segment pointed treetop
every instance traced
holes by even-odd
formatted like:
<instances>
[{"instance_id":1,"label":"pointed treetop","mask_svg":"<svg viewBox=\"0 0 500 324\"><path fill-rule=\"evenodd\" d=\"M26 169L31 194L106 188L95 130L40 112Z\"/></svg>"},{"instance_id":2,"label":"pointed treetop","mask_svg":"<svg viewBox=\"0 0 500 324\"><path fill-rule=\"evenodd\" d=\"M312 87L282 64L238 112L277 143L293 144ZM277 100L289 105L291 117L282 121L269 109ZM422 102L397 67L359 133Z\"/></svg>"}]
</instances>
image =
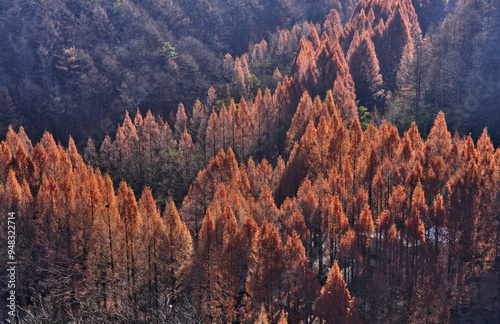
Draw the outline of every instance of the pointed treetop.
<instances>
[{"instance_id":1,"label":"pointed treetop","mask_svg":"<svg viewBox=\"0 0 500 324\"><path fill-rule=\"evenodd\" d=\"M443 197L441 194L438 194L435 199L433 205L433 212L431 216L433 221L436 226L444 226L446 222L447 218L447 210L444 204Z\"/></svg>"},{"instance_id":2,"label":"pointed treetop","mask_svg":"<svg viewBox=\"0 0 500 324\"><path fill-rule=\"evenodd\" d=\"M142 222L139 211L136 199L132 189L123 181L122 181L120 185L118 193L119 211L120 217L125 225L126 235L130 235L133 236Z\"/></svg>"},{"instance_id":3,"label":"pointed treetop","mask_svg":"<svg viewBox=\"0 0 500 324\"><path fill-rule=\"evenodd\" d=\"M307 228L303 215L300 211L295 211L289 218L284 220L285 222L285 228L287 233L291 234L296 233L299 237L302 243L305 244L309 241L310 237L310 232Z\"/></svg>"},{"instance_id":4,"label":"pointed treetop","mask_svg":"<svg viewBox=\"0 0 500 324\"><path fill-rule=\"evenodd\" d=\"M413 192L412 200L411 204L412 210L415 209L419 211L420 215L420 217L424 218L427 217L428 209L425 198L422 184L419 180Z\"/></svg>"},{"instance_id":5,"label":"pointed treetop","mask_svg":"<svg viewBox=\"0 0 500 324\"><path fill-rule=\"evenodd\" d=\"M51 154L52 152L57 151L57 146L55 141L51 133L45 131L41 140L40 141L44 148L47 153L47 154ZM15 152L12 152L13 156Z\"/></svg>"},{"instance_id":6,"label":"pointed treetop","mask_svg":"<svg viewBox=\"0 0 500 324\"><path fill-rule=\"evenodd\" d=\"M243 236L249 239L253 240L258 230L258 226L254 219L251 217L247 217L243 223L241 227L241 232Z\"/></svg>"},{"instance_id":7,"label":"pointed treetop","mask_svg":"<svg viewBox=\"0 0 500 324\"><path fill-rule=\"evenodd\" d=\"M159 213L156 207L156 203L154 199L152 194L152 190L148 187L145 187L142 192L141 198L139 200L138 205L142 208L147 212L149 216L155 213Z\"/></svg>"},{"instance_id":8,"label":"pointed treetop","mask_svg":"<svg viewBox=\"0 0 500 324\"><path fill-rule=\"evenodd\" d=\"M184 106L181 102L178 107L175 119L174 126L174 136L177 141L180 141L181 137L187 126L187 123L188 119L185 111Z\"/></svg>"},{"instance_id":9,"label":"pointed treetop","mask_svg":"<svg viewBox=\"0 0 500 324\"><path fill-rule=\"evenodd\" d=\"M288 260L292 262L299 261L305 261L307 260L304 246L303 245L297 232L294 230L292 233L292 235L288 237L287 242L285 248L285 259L290 259Z\"/></svg>"},{"instance_id":10,"label":"pointed treetop","mask_svg":"<svg viewBox=\"0 0 500 324\"><path fill-rule=\"evenodd\" d=\"M434 157L442 157L446 156L449 152L451 148L452 143L451 138L451 134L448 130L443 112L440 112L437 116L431 129L427 139L426 144L430 146Z\"/></svg>"},{"instance_id":11,"label":"pointed treetop","mask_svg":"<svg viewBox=\"0 0 500 324\"><path fill-rule=\"evenodd\" d=\"M24 147L26 151L30 156L33 151L33 146L31 141L25 132L24 127L22 126L20 126L17 134L20 142Z\"/></svg>"},{"instance_id":12,"label":"pointed treetop","mask_svg":"<svg viewBox=\"0 0 500 324\"><path fill-rule=\"evenodd\" d=\"M207 93L207 107L210 108L214 106L216 104L217 100L217 94L214 88L212 87L210 87Z\"/></svg>"},{"instance_id":13,"label":"pointed treetop","mask_svg":"<svg viewBox=\"0 0 500 324\"><path fill-rule=\"evenodd\" d=\"M333 198L332 204L330 205L329 212L329 220L331 224L330 226L334 228L336 230L342 232L346 232L349 227L349 223L347 217L343 211L342 205L340 201L339 196L336 194Z\"/></svg>"},{"instance_id":14,"label":"pointed treetop","mask_svg":"<svg viewBox=\"0 0 500 324\"><path fill-rule=\"evenodd\" d=\"M189 157L189 155L193 149L194 147L194 145L191 137L187 131L187 129L184 129L179 142L179 150L187 157Z\"/></svg>"},{"instance_id":15,"label":"pointed treetop","mask_svg":"<svg viewBox=\"0 0 500 324\"><path fill-rule=\"evenodd\" d=\"M387 233L393 224L393 221L391 215L388 210L387 210L382 211L382 212L377 220L377 230L382 233Z\"/></svg>"},{"instance_id":16,"label":"pointed treetop","mask_svg":"<svg viewBox=\"0 0 500 324\"><path fill-rule=\"evenodd\" d=\"M140 112L139 107L137 107L136 114L134 120L134 124L137 129L141 128L143 126L144 120L142 114Z\"/></svg>"},{"instance_id":17,"label":"pointed treetop","mask_svg":"<svg viewBox=\"0 0 500 324\"><path fill-rule=\"evenodd\" d=\"M325 21L323 26L323 30L331 36L329 37L335 37L342 32L342 25L340 17L338 13L335 9L331 9Z\"/></svg>"},{"instance_id":18,"label":"pointed treetop","mask_svg":"<svg viewBox=\"0 0 500 324\"><path fill-rule=\"evenodd\" d=\"M125 115L124 121L120 128L122 128L126 136L130 136L129 135L137 132L137 130L129 115L128 110L126 112L126 117Z\"/></svg>"},{"instance_id":19,"label":"pointed treetop","mask_svg":"<svg viewBox=\"0 0 500 324\"><path fill-rule=\"evenodd\" d=\"M314 27L309 29L308 38L308 39L311 43L315 51L316 50L318 49L320 45L320 41L316 28L315 29Z\"/></svg>"},{"instance_id":20,"label":"pointed treetop","mask_svg":"<svg viewBox=\"0 0 500 324\"><path fill-rule=\"evenodd\" d=\"M256 209L257 213L257 218L256 220L258 224L262 224L265 220L272 224L277 224L278 219L279 211L275 204L272 194L267 185L264 185L262 192L257 203Z\"/></svg>"},{"instance_id":21,"label":"pointed treetop","mask_svg":"<svg viewBox=\"0 0 500 324\"><path fill-rule=\"evenodd\" d=\"M81 156L78 152L76 145L72 137L70 136L69 138L68 149L66 150L70 158L72 163L75 168L79 168L81 170L85 169L85 165Z\"/></svg>"},{"instance_id":22,"label":"pointed treetop","mask_svg":"<svg viewBox=\"0 0 500 324\"><path fill-rule=\"evenodd\" d=\"M415 122L412 122L412 123L409 129L406 133L408 134L411 144L412 149L415 151L420 151L423 147L423 142L419 131L417 126Z\"/></svg>"},{"instance_id":23,"label":"pointed treetop","mask_svg":"<svg viewBox=\"0 0 500 324\"><path fill-rule=\"evenodd\" d=\"M201 229L199 233L198 242L198 252L201 256L201 258L207 258L210 250L216 241L215 223L210 210L207 210L202 225Z\"/></svg>"},{"instance_id":24,"label":"pointed treetop","mask_svg":"<svg viewBox=\"0 0 500 324\"><path fill-rule=\"evenodd\" d=\"M335 262L329 273L326 283L321 290L320 294L314 305L315 314L321 319L330 323L349 323L353 318L353 301L347 288L347 285L336 261Z\"/></svg>"},{"instance_id":25,"label":"pointed treetop","mask_svg":"<svg viewBox=\"0 0 500 324\"><path fill-rule=\"evenodd\" d=\"M355 229L358 234L369 235L373 233L374 229L373 221L371 212L369 208L369 205L365 205L361 213L359 218L356 222L355 227Z\"/></svg>"},{"instance_id":26,"label":"pointed treetop","mask_svg":"<svg viewBox=\"0 0 500 324\"><path fill-rule=\"evenodd\" d=\"M358 118L355 118L353 121L349 130L349 137L352 145L356 145L357 146L361 144L363 137L363 133L360 122Z\"/></svg>"},{"instance_id":27,"label":"pointed treetop","mask_svg":"<svg viewBox=\"0 0 500 324\"><path fill-rule=\"evenodd\" d=\"M425 243L425 227L423 223L420 218L420 213L418 210L414 209L411 214L410 218L407 219L405 223L405 229L406 235L407 235L412 238L416 241L421 241L419 242Z\"/></svg>"},{"instance_id":28,"label":"pointed treetop","mask_svg":"<svg viewBox=\"0 0 500 324\"><path fill-rule=\"evenodd\" d=\"M220 226L224 237L223 240L226 244L229 243L231 238L236 234L239 229L237 221L235 216L230 206L228 204L221 216L221 218L219 222L219 226Z\"/></svg>"},{"instance_id":29,"label":"pointed treetop","mask_svg":"<svg viewBox=\"0 0 500 324\"><path fill-rule=\"evenodd\" d=\"M477 142L477 150L482 153L479 155L481 156L484 154L494 154L495 150L493 144L489 135L486 126Z\"/></svg>"},{"instance_id":30,"label":"pointed treetop","mask_svg":"<svg viewBox=\"0 0 500 324\"><path fill-rule=\"evenodd\" d=\"M8 174L7 179L5 186L4 196L2 197L5 201L9 210L16 210L21 202L22 193L22 189L18 182L14 171L11 169Z\"/></svg>"},{"instance_id":31,"label":"pointed treetop","mask_svg":"<svg viewBox=\"0 0 500 324\"><path fill-rule=\"evenodd\" d=\"M14 155L18 148L21 144L20 140L18 136L14 131L12 127L12 126L9 125L8 130L6 137L6 143L7 143L12 155Z\"/></svg>"}]
</instances>

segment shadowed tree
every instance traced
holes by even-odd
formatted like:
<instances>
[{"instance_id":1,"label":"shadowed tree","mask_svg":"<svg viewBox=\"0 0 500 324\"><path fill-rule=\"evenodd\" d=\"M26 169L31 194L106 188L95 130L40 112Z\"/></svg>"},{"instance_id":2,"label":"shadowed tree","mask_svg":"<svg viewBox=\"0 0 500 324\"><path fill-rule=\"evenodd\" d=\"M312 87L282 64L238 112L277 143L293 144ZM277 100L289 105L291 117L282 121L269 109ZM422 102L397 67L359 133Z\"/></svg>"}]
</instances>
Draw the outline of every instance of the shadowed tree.
<instances>
[{"instance_id":1,"label":"shadowed tree","mask_svg":"<svg viewBox=\"0 0 500 324\"><path fill-rule=\"evenodd\" d=\"M283 245L276 228L265 221L257 233L253 248L253 256L250 262L246 284L247 290L252 301L253 308L256 312L263 305L269 313L274 314L278 307L279 290L282 285L281 282L283 266Z\"/></svg>"},{"instance_id":2,"label":"shadowed tree","mask_svg":"<svg viewBox=\"0 0 500 324\"><path fill-rule=\"evenodd\" d=\"M309 321L312 315L312 309L313 303L319 291L320 286L312 269L307 259L303 245L297 233L293 231L292 236L288 238L287 244L284 249L284 254L283 258L285 279L283 283L283 297L286 301L286 307L289 320L294 322L303 321Z\"/></svg>"},{"instance_id":3,"label":"shadowed tree","mask_svg":"<svg viewBox=\"0 0 500 324\"><path fill-rule=\"evenodd\" d=\"M353 41L347 54L347 60L349 64L351 74L354 81L356 91L356 95L359 100L359 105L368 107L371 112L375 109L381 110L385 94L384 93L382 76L380 72L379 62L375 52L375 48L368 32L366 32L361 35L358 42Z\"/></svg>"},{"instance_id":4,"label":"shadowed tree","mask_svg":"<svg viewBox=\"0 0 500 324\"><path fill-rule=\"evenodd\" d=\"M182 134L186 131L187 127L188 118L185 112L184 106L181 102L178 107L175 119L174 126L174 136L175 140L179 142L181 139Z\"/></svg>"},{"instance_id":5,"label":"shadowed tree","mask_svg":"<svg viewBox=\"0 0 500 324\"><path fill-rule=\"evenodd\" d=\"M291 151L295 143L299 143L300 139L305 132L307 126L309 122L309 116L311 112L312 106L312 101L307 91L306 90L302 96L296 111L293 117L291 125L287 132L286 137L286 147L287 151Z\"/></svg>"}]
</instances>

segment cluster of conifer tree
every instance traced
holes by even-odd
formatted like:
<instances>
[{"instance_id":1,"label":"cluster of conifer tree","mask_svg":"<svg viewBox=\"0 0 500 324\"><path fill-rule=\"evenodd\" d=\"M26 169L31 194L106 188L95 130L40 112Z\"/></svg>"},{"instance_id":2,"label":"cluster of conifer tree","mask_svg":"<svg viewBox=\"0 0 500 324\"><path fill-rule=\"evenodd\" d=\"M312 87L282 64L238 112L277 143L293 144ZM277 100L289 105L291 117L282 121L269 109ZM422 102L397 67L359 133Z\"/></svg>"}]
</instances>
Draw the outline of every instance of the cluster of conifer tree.
<instances>
[{"instance_id":1,"label":"cluster of conifer tree","mask_svg":"<svg viewBox=\"0 0 500 324\"><path fill-rule=\"evenodd\" d=\"M227 150L224 146L225 125L216 123L216 153L197 175L179 209L170 197L161 209L147 185L136 198L133 190L123 181L116 187L110 177L85 164L71 139L67 149L56 143L48 132L34 148L21 127L17 133L10 129L0 151L1 197L3 212L13 211L17 214L19 274L18 303L24 317L51 320L115 321L121 319L190 322L320 321L355 322L368 319L380 321L449 321L452 312L459 313L468 307L480 287L477 280L487 271L498 271L499 250L498 207L500 156L485 131L476 145L470 137L451 137L442 113L438 115L427 139L423 141L414 123L401 139L395 126L384 122L378 129L371 123L364 133L357 117L347 126L329 92L325 103L317 99L308 112L297 110L285 139L291 152L286 163L278 156L274 167L264 158L254 161L256 137L242 145L238 137L227 137ZM197 152L186 127L194 121L183 122L182 106L173 133L166 123L160 127L149 113L143 121L138 113L134 122L127 116L108 152L101 148L102 158L130 169L112 170L154 182L163 178L153 167L162 166L186 174ZM126 151L138 133L151 142L136 141L145 151L161 141L168 144L162 152L141 153L142 161ZM160 160L165 151L178 151L180 165ZM233 113L253 116L243 99ZM133 167L144 166L141 174ZM306 127L297 127L299 118ZM114 160L117 155L130 160ZM157 132L146 132L146 125ZM242 129L254 129L252 123ZM309 99L306 93L300 104ZM128 126L128 137L122 134ZM245 133L237 127L236 134Z\"/></svg>"},{"instance_id":2,"label":"cluster of conifer tree","mask_svg":"<svg viewBox=\"0 0 500 324\"><path fill-rule=\"evenodd\" d=\"M16 212L18 273L16 296L21 321L134 322L331 323L362 322L446 322L463 316L486 293L481 289L484 276L500 276L500 156L485 128L478 141L449 132L442 108L455 126L459 124L458 112L482 110L476 106L466 106L471 100L470 82L476 82L479 92L497 84L480 80L494 71L496 54L479 65L475 60L491 52L484 44L498 34L490 28L499 18L489 1L467 0L442 25L438 24L454 2L360 1L352 10L351 18L344 27L347 11L331 11L322 27L308 23L274 33L241 56L226 55L219 65L226 82L217 90L210 86L205 100L178 105L177 111L164 119L149 112L122 113L123 122L99 144L90 139L80 152L71 136L66 149L47 131L35 146L22 128L8 128L5 141L0 142L0 224L5 230L8 212ZM63 110L70 113L78 108L58 97L63 87L78 88L86 105L100 98L99 85L121 81L97 78L98 66L120 66L104 59L93 62L83 49L67 45L54 62L43 45L21 42L22 47L36 47L36 59L19 56L26 63L45 62L37 73L51 97L45 101L26 73L15 93L31 107L69 105ZM84 6L77 1L69 1L61 12L82 21L93 15L108 16L110 26L121 26L108 35L112 42L132 37L134 46L119 42L113 47L140 58L143 78L154 70L154 52L139 50L161 40L166 61L158 62L163 80L173 71L181 72L180 62L195 63L187 56L197 43L181 32L185 26L205 26L218 18L214 11L195 22L180 19L178 29L168 26L188 39L184 55L157 33L159 25L146 25L149 37L138 38L141 32L128 34L122 20L126 16L149 17L131 1L118 1L106 10L92 0ZM112 105L130 109L133 98L157 98L158 92L141 86L149 82L132 82L134 73L124 72L135 92L124 82L118 89L121 98ZM0 100L11 110L15 108L8 91L0 87ZM497 307L481 314L487 318L500 317L498 300L487 302ZM5 15L16 15L22 6L16 3L2 6ZM294 16L288 1L280 1L283 17ZM466 81L457 78L452 60L469 75ZM469 36L477 43L472 51L465 51L463 41ZM205 32L225 35L221 22ZM485 16L464 21L466 9ZM437 36L429 40L422 36L435 27ZM8 37L21 36L29 31L13 29ZM96 78L77 79L80 70ZM1 230L0 245L6 247L6 232ZM471 28L473 22L479 20L483 29ZM450 43L439 37L453 33ZM56 63L57 73L44 68ZM80 85L93 84L89 93ZM453 95L459 108L451 108ZM133 71L138 65L130 64L126 71ZM170 1L168 8L182 8ZM1 248L1 257L4 261L7 251ZM2 294L7 283L0 281Z\"/></svg>"},{"instance_id":3,"label":"cluster of conifer tree","mask_svg":"<svg viewBox=\"0 0 500 324\"><path fill-rule=\"evenodd\" d=\"M386 119L394 123L400 131L408 129L413 120L427 136L435 116L439 111L445 111L449 125L453 130L470 131L477 140L484 126L489 126L494 141L498 141L496 114L491 111L498 101L500 56L496 47L499 37L497 25L500 21L497 8L499 2L475 1L465 1L457 3L453 1L395 1L373 0L359 2L347 22L333 9L327 17L322 26L304 26L303 33L308 33L307 39L300 41L290 74L296 76L303 87L308 89L312 96L319 95L324 98L326 91L331 90L351 93L346 104L355 106L354 101L367 108L374 122ZM258 44L250 50L250 70L264 80L258 72L262 60L255 57L277 57ZM239 85L233 94L244 95L240 90L245 79L232 77L232 83ZM288 75L288 66L282 66L284 72ZM280 76L268 70L269 75ZM340 72L342 79L335 79Z\"/></svg>"}]
</instances>

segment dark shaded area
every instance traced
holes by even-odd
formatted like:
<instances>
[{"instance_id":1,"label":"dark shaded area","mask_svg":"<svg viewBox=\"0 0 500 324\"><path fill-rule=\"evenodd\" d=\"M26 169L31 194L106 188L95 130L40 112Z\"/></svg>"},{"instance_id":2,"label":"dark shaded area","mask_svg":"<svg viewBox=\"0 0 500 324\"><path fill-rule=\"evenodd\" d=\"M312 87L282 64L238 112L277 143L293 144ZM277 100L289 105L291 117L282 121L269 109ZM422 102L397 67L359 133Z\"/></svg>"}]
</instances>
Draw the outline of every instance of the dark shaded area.
<instances>
[{"instance_id":1,"label":"dark shaded area","mask_svg":"<svg viewBox=\"0 0 500 324\"><path fill-rule=\"evenodd\" d=\"M52 0L37 2L19 0L0 3L0 107L2 111L0 123L1 133L5 134L8 124L23 125L30 136L38 140L45 129L51 131L57 140L66 141L71 134L81 148L89 136L99 144L107 133L114 132L125 111L138 107L166 116L181 102L190 107L198 97L203 100L210 86L221 87L229 82L231 77L221 67L224 54L240 55L246 52L251 44L258 42L278 28L287 29L304 20L323 21L332 7L337 7L347 21L355 2L341 10L341 3L324 0L313 5L294 0L278 1L246 1L156 0L140 1Z\"/></svg>"}]
</instances>

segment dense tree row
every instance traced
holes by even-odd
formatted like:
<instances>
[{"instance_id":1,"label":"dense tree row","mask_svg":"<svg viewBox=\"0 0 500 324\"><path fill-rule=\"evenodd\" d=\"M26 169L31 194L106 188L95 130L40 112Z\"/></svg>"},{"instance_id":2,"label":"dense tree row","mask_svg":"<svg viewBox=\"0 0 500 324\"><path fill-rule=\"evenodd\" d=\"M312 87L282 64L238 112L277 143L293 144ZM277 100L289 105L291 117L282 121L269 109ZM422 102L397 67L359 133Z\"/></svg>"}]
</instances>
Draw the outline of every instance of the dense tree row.
<instances>
[{"instance_id":1,"label":"dense tree row","mask_svg":"<svg viewBox=\"0 0 500 324\"><path fill-rule=\"evenodd\" d=\"M424 143L414 123L401 139L395 127L384 122L379 130L371 125L363 133L357 119L349 129L334 119L339 119L338 114L328 124L323 116L317 127L311 119L306 131L294 148L283 173L282 194L292 196L298 187L296 199L304 201L302 211L309 233L309 259L317 268L319 279L324 273L325 261L339 260L351 290L361 303L360 316L364 318L401 322L420 320L448 321L451 311L458 312L470 304L470 291L481 294L480 287L475 287L477 280L485 270L498 268L498 178L498 152L494 149L485 131L475 147L471 138L451 138L441 112ZM328 209L336 211L333 225L327 213ZM444 300L444 304L437 304L435 300ZM425 313L429 309L431 301L433 310Z\"/></svg>"},{"instance_id":2,"label":"dense tree row","mask_svg":"<svg viewBox=\"0 0 500 324\"><path fill-rule=\"evenodd\" d=\"M150 186L158 197L173 196L175 201L180 203L199 170L206 167L211 158L216 156L221 149L225 151L231 147L238 161L246 161L250 156L259 160L264 157L274 163L280 154L289 154L295 142L299 141L305 131L309 119L313 118L317 126L323 114L328 120L339 103L338 109L341 113L338 122L348 125L357 115L353 97L354 93L335 87L333 91L328 91L324 102L317 96L312 100L308 92L304 91L297 77L289 79L285 76L282 82L279 82L273 95L268 88L264 93L259 89L253 101L247 101L242 96L238 104L233 100L217 100L217 94L213 88L209 89L207 103L196 101L192 109L192 115L188 118L184 105L180 104L171 124L153 116L149 111L144 119L138 109L133 121L127 113L123 123L119 126L114 141L107 134L98 151L90 138L84 153L85 161L111 174L114 178L127 181L137 193L145 186ZM339 76L334 84L343 84L343 76ZM240 66L238 57L235 66Z\"/></svg>"},{"instance_id":3,"label":"dense tree row","mask_svg":"<svg viewBox=\"0 0 500 324\"><path fill-rule=\"evenodd\" d=\"M11 211L16 213L17 244L16 251L19 264L17 276L17 302L22 314L29 314L31 307L36 307L40 317L46 320L62 319L67 320L86 309L83 320L111 319L112 314L116 316L136 317L153 308L157 310L154 316L165 316L169 306L176 298L188 271L193 251L193 244L188 229L180 218L174 203L170 199L161 216L150 189L146 187L137 201L130 186L122 182L116 191L110 177L85 165L72 140L66 150L56 143L48 132L34 148L21 127L18 134L9 129L7 140L1 143L1 208L3 212ZM6 226L6 218L2 217L2 228ZM1 243L6 244L3 231ZM7 252L2 248L2 257Z\"/></svg>"},{"instance_id":4,"label":"dense tree row","mask_svg":"<svg viewBox=\"0 0 500 324\"><path fill-rule=\"evenodd\" d=\"M449 321L452 312L459 312L468 307L471 298L470 291L481 292L476 280L485 272L498 268L498 234L498 155L485 132L475 147L470 137L461 139L451 137L442 114L438 116L427 140L423 141L415 125L400 139L396 127L385 123L378 130L372 125L363 133L357 119L349 129L341 123L338 111L334 111L330 124L323 115L316 130L313 117L299 143L295 147L286 166L277 166L278 172L282 172L279 186L260 183L264 186L259 196L245 166L238 167L231 150L228 155L220 154L196 179L183 203L181 213L193 235L201 240L204 234L201 220L205 212L216 220L225 208L220 206L220 200L227 202L238 224L243 224L242 215L251 215L258 225L275 226L283 243L296 232L303 245L309 261L319 281L323 283L330 268L338 261L350 287L358 299L360 316L383 321ZM282 284L272 295L276 301L283 301ZM278 202L283 201L279 210L270 198L268 188L272 189ZM262 301L276 317L279 312L268 299ZM271 276L269 284L276 289L276 281L287 280L286 274L280 279ZM269 180L274 179L277 171L268 170ZM302 303L307 315L307 303ZM226 190L233 195L227 198Z\"/></svg>"},{"instance_id":5,"label":"dense tree row","mask_svg":"<svg viewBox=\"0 0 500 324\"><path fill-rule=\"evenodd\" d=\"M17 214L19 275L18 302L25 315L49 320L66 319L112 321L122 318L153 320L254 322L260 320L290 322L334 319L339 322L354 322L368 318L378 321L447 321L467 308L475 294L480 294L477 278L498 268L499 253L498 184L500 158L485 131L475 146L471 138L451 138L442 113L438 116L426 141L422 139L415 125L401 138L395 126L385 123L379 128L370 125L364 133L357 118L348 128L342 121L338 108L323 109L318 122L314 113L305 116L307 127L301 134L288 132L288 137L298 136L287 163L279 157L275 168L264 159L258 163L240 153L238 160L230 146L213 157L191 185L179 211L171 199L159 210L149 187L145 187L138 200L125 181L116 188L110 177L84 164L71 138L67 150L56 144L48 132L34 148L21 127L17 135L11 128L1 145L0 172L2 179L0 189L3 214L14 210ZM175 133L165 124L160 127L150 113L143 121L138 113L134 122L127 116L117 135L118 141L125 130L145 135L142 147L149 148L144 124L150 124L162 134L169 134L172 149L188 135L187 122L175 124ZM130 160L124 160L116 166L134 167ZM188 157L196 153L179 153Z\"/></svg>"},{"instance_id":6,"label":"dense tree row","mask_svg":"<svg viewBox=\"0 0 500 324\"><path fill-rule=\"evenodd\" d=\"M368 107L371 111L378 110L382 113L385 107L385 100L386 92L396 90L396 75L402 59L404 49L414 43L421 41L421 33L416 14L412 4L407 1L364 1L358 3L349 22L343 27L338 16L335 11L330 14L324 24L321 40L316 30L311 30L308 36L308 41L303 41L296 58L293 71L298 74L302 84L312 93L324 96L327 90L346 91L351 92L351 100L347 104L355 109L356 96L360 105Z\"/></svg>"},{"instance_id":7,"label":"dense tree row","mask_svg":"<svg viewBox=\"0 0 500 324\"><path fill-rule=\"evenodd\" d=\"M489 126L495 142L499 137L493 126L497 124L489 109L498 99L498 35L496 26L499 20L498 11L494 10L496 4L485 1L465 1L459 4L437 1L423 2L372 0L358 3L349 21L343 26L337 13L332 11L322 27L310 28L307 40L301 41L291 74L296 74L304 88L314 95L324 97L327 90L340 91L350 94L349 106L366 106L377 124L382 117L391 120L401 131L408 129L412 121L416 121L426 135L432 126L433 116L442 110L446 113L452 130L471 131L475 139L479 137L484 126ZM447 14L447 19L441 22Z\"/></svg>"}]
</instances>

